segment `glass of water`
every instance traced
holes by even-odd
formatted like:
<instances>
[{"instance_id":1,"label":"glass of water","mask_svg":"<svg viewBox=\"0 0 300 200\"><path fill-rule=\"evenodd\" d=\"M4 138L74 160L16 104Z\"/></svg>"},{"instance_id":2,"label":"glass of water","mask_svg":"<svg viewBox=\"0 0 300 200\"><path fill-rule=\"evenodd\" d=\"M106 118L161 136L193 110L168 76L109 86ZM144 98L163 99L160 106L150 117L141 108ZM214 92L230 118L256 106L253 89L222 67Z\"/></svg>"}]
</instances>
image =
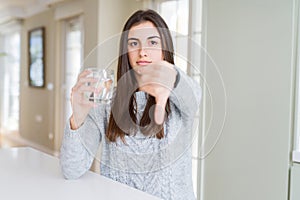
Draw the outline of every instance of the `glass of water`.
<instances>
[{"instance_id":1,"label":"glass of water","mask_svg":"<svg viewBox=\"0 0 300 200\"><path fill-rule=\"evenodd\" d=\"M89 101L93 101L95 103L110 103L112 99L113 94L114 82L114 71L111 69L88 68L88 70L92 72L92 73L88 75L88 77L92 77L98 80L94 83L91 85L95 88L94 92L88 92L86 95L89 100Z\"/></svg>"}]
</instances>

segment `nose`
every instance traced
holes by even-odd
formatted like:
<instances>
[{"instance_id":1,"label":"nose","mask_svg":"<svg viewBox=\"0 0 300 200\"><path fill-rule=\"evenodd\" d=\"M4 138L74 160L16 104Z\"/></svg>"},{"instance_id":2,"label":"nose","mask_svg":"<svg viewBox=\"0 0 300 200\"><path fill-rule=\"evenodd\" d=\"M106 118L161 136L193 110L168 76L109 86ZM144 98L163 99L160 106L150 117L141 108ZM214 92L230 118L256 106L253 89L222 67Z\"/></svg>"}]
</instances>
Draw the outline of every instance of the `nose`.
<instances>
[{"instance_id":1,"label":"nose","mask_svg":"<svg viewBox=\"0 0 300 200\"><path fill-rule=\"evenodd\" d=\"M139 55L140 53L140 57L147 57L148 55L148 54L145 47L141 47L140 50Z\"/></svg>"}]
</instances>

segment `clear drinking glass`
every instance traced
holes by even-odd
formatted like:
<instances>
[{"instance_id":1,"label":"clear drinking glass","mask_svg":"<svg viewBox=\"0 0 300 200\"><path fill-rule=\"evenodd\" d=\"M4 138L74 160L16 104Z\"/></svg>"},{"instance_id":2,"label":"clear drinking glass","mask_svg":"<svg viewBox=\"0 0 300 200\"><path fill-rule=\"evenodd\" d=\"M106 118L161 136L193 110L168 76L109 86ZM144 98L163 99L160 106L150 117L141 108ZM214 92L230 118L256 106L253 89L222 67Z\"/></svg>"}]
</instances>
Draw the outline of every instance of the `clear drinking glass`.
<instances>
[{"instance_id":1,"label":"clear drinking glass","mask_svg":"<svg viewBox=\"0 0 300 200\"><path fill-rule=\"evenodd\" d=\"M95 103L110 103L113 95L114 81L114 71L111 69L88 68L92 73L88 76L97 79L97 82L96 82L91 85L95 88L94 92L87 92L86 96L90 100L88 101L93 101Z\"/></svg>"}]
</instances>

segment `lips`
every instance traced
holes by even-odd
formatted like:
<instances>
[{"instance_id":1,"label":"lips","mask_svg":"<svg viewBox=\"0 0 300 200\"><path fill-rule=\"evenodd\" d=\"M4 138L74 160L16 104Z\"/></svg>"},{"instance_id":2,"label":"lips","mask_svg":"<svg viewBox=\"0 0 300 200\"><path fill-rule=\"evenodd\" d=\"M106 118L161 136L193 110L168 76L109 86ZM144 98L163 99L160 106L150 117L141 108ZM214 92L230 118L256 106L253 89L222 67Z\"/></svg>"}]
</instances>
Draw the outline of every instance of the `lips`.
<instances>
[{"instance_id":1,"label":"lips","mask_svg":"<svg viewBox=\"0 0 300 200\"><path fill-rule=\"evenodd\" d=\"M151 64L153 62L144 60L140 60L136 62L138 65L142 65L142 66Z\"/></svg>"}]
</instances>

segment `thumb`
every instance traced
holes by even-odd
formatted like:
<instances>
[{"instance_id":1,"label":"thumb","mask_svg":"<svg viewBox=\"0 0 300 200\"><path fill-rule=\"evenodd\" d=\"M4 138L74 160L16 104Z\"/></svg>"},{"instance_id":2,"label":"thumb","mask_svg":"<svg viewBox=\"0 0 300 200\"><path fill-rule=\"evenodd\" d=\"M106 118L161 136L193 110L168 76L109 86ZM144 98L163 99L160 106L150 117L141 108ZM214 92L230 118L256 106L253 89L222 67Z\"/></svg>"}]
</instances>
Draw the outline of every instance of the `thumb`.
<instances>
[{"instance_id":1,"label":"thumb","mask_svg":"<svg viewBox=\"0 0 300 200\"><path fill-rule=\"evenodd\" d=\"M166 97L158 97L156 100L155 110L154 113L154 117L155 123L160 125L161 124L164 122L165 113L165 109L166 103L168 98Z\"/></svg>"}]
</instances>

